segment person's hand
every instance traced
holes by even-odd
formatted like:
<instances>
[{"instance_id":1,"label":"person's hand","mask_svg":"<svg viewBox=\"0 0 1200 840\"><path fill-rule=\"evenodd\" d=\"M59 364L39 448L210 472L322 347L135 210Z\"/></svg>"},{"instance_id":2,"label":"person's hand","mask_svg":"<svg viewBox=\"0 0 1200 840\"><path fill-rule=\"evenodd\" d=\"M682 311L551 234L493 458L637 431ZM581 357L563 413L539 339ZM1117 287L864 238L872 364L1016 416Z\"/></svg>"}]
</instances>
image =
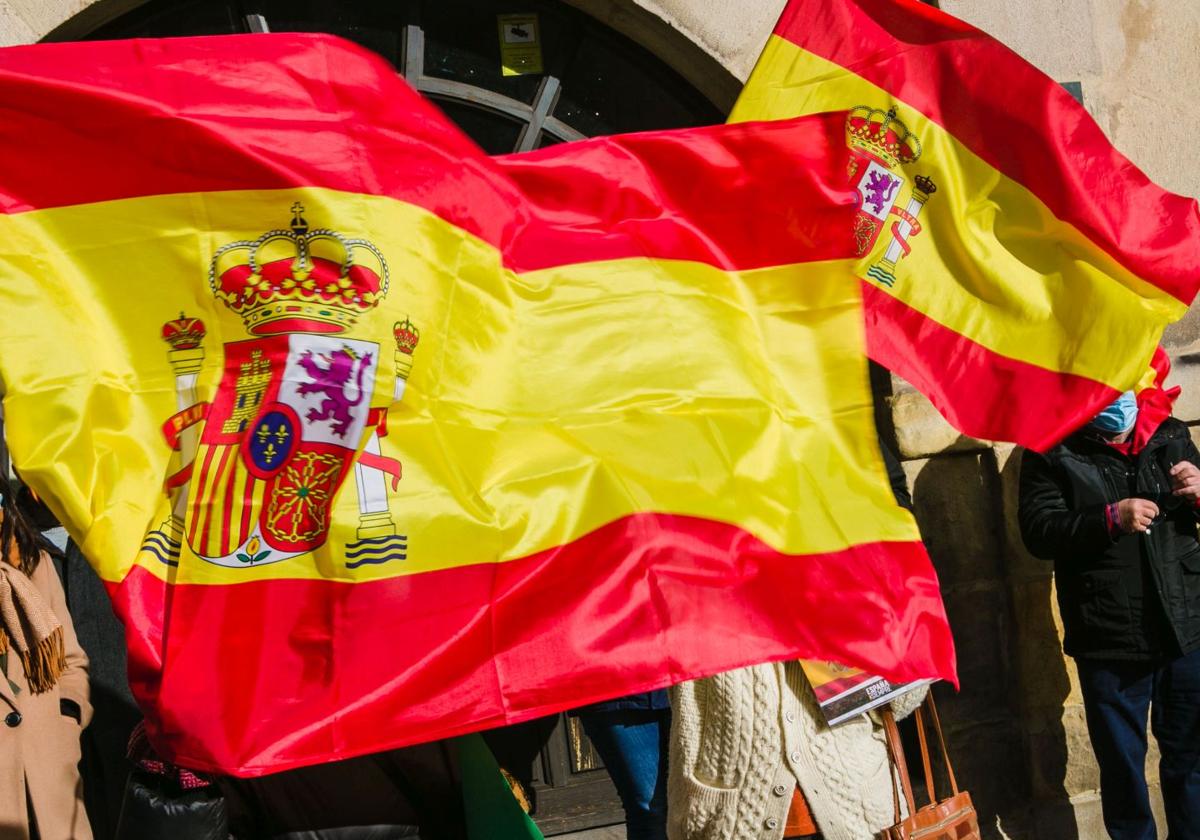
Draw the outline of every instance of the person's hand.
<instances>
[{"instance_id":1,"label":"person's hand","mask_svg":"<svg viewBox=\"0 0 1200 840\"><path fill-rule=\"evenodd\" d=\"M1200 468L1189 461L1181 461L1170 470L1169 474L1172 479L1172 491L1174 495L1184 498L1194 505L1200 502Z\"/></svg>"},{"instance_id":2,"label":"person's hand","mask_svg":"<svg viewBox=\"0 0 1200 840\"><path fill-rule=\"evenodd\" d=\"M1159 513L1159 508L1155 503L1149 500L1137 498L1128 498L1117 502L1117 514L1119 527L1126 533L1148 532L1150 525Z\"/></svg>"}]
</instances>

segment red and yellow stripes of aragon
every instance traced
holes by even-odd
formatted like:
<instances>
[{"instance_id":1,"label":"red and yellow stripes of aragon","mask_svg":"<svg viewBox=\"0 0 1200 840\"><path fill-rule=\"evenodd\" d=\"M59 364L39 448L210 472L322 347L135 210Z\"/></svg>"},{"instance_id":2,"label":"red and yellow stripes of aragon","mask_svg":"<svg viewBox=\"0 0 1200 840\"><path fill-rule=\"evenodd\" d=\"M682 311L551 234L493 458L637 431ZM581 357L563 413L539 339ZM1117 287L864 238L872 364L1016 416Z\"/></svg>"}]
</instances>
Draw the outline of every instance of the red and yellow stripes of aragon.
<instances>
[{"instance_id":1,"label":"red and yellow stripes of aragon","mask_svg":"<svg viewBox=\"0 0 1200 840\"><path fill-rule=\"evenodd\" d=\"M732 121L770 120L852 110L849 139L861 162L848 181L859 188L859 226L866 244L857 272L863 280L869 354L928 395L951 423L967 434L1046 448L1140 379L1166 324L1181 317L1196 293L1200 266L1200 214L1195 200L1162 191L1115 149L1088 114L1064 89L989 36L917 0L791 0L731 116Z\"/></svg>"},{"instance_id":2,"label":"red and yellow stripes of aragon","mask_svg":"<svg viewBox=\"0 0 1200 840\"><path fill-rule=\"evenodd\" d=\"M191 768L251 776L496 726L744 665L801 656L838 660L898 678L954 677L953 648L934 573L911 516L894 506L875 441L852 239L854 211L842 112L771 124L644 134L570 144L499 162L488 158L377 57L329 36L269 35L30 46L0 51L0 159L20 163L0 170L0 357L7 439L20 474L47 500L106 582L127 631L131 682L161 753Z\"/></svg>"}]
</instances>

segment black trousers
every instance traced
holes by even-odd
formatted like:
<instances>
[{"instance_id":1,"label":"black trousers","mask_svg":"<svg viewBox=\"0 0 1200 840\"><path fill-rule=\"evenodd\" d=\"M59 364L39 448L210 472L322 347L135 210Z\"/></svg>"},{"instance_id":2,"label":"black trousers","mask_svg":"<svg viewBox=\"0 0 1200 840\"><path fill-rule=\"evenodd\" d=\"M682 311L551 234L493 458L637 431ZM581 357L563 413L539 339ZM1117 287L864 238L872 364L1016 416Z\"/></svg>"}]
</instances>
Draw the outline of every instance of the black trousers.
<instances>
[{"instance_id":1,"label":"black trousers","mask_svg":"<svg viewBox=\"0 0 1200 840\"><path fill-rule=\"evenodd\" d=\"M1200 650L1165 663L1077 660L1091 742L1100 767L1102 806L1106 828L1112 840L1153 840L1157 837L1144 770L1147 751L1147 716L1161 752L1160 777L1170 840L1200 840Z\"/></svg>"}]
</instances>

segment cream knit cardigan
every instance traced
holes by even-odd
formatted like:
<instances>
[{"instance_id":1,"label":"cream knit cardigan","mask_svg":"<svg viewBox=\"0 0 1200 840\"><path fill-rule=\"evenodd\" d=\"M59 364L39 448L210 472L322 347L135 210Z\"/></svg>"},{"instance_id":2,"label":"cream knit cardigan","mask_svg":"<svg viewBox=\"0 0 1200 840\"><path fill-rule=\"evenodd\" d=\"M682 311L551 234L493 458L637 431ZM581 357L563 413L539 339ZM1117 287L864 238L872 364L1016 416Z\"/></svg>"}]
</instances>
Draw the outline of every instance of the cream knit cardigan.
<instances>
[{"instance_id":1,"label":"cream knit cardigan","mask_svg":"<svg viewBox=\"0 0 1200 840\"><path fill-rule=\"evenodd\" d=\"M794 788L798 783L825 840L871 840L894 821L894 808L886 746L881 727L865 715L831 729L824 722L814 696L797 662L754 666L679 685L671 690L672 715L668 791L668 837L674 840L781 840ZM924 697L924 690L907 693L892 703L898 718L910 714Z\"/></svg>"}]
</instances>

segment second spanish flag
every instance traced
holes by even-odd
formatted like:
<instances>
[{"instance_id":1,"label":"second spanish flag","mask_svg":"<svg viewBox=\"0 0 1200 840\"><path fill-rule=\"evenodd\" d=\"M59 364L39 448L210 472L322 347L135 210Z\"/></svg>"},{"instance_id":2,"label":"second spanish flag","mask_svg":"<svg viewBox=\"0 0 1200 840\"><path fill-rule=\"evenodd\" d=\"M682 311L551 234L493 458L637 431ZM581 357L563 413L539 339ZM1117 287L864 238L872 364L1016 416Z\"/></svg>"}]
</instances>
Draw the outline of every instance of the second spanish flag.
<instances>
[{"instance_id":1,"label":"second spanish flag","mask_svg":"<svg viewBox=\"0 0 1200 840\"><path fill-rule=\"evenodd\" d=\"M790 0L731 116L731 121L774 120L835 111L850 111L846 137L855 154L846 181L858 192L855 232L870 355L926 393L954 426L970 435L1046 449L1144 376L1165 325L1181 317L1195 296L1200 268L1200 214L1196 200L1162 191L1118 152L1081 105L1052 80L986 34L918 0Z\"/></svg>"}]
</instances>

